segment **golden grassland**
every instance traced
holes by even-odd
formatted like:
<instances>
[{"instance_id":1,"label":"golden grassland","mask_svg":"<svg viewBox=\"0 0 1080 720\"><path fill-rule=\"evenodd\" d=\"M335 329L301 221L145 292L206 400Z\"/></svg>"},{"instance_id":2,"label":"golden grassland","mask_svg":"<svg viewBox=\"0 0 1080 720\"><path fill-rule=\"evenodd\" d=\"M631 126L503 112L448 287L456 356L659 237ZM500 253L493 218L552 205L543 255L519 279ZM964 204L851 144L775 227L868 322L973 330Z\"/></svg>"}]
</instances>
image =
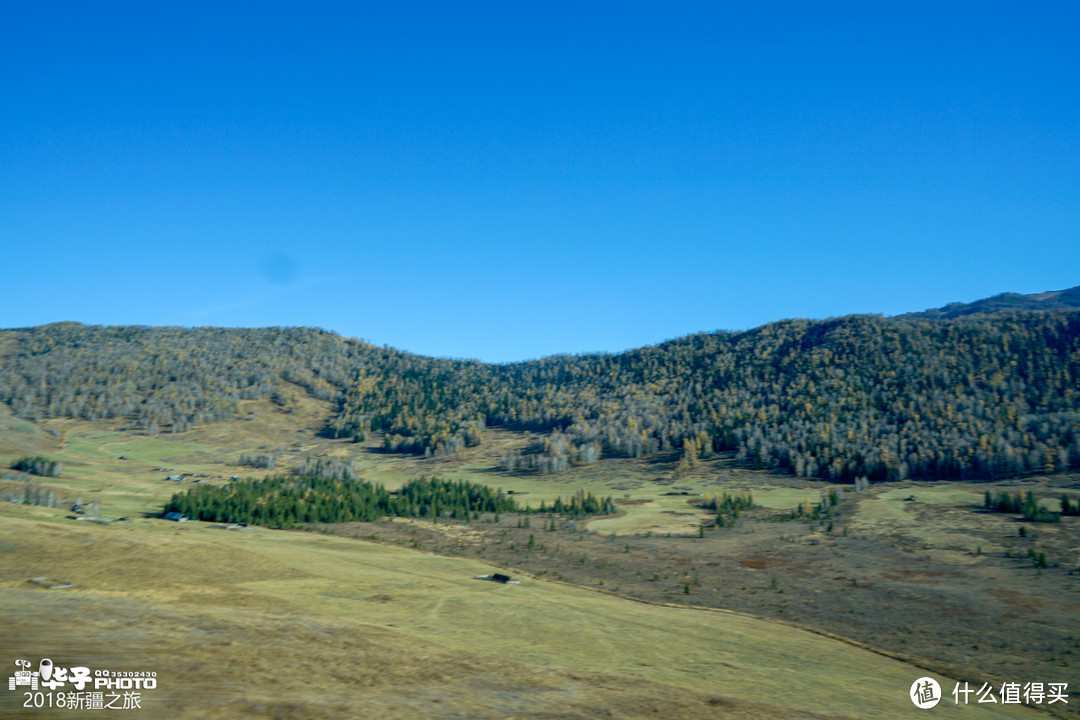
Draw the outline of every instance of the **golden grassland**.
<instances>
[{"instance_id":1,"label":"golden grassland","mask_svg":"<svg viewBox=\"0 0 1080 720\"><path fill-rule=\"evenodd\" d=\"M7 627L0 650L4 657L51 657L56 663L158 672L159 689L143 693L143 717L902 717L911 711L905 690L924 671L859 647L783 624L732 613L640 603L562 584L528 579L519 586L474 581L471 577L498 569L478 562L342 538L260 529L230 531L202 523L172 524L155 518L92 528L56 517L56 511L14 506L0 514L0 600ZM41 576L67 580L74 588L49 591L26 581ZM1034 712L1010 708L979 712L984 717L1023 717ZM6 695L4 713L18 711Z\"/></svg>"},{"instance_id":2,"label":"golden grassland","mask_svg":"<svg viewBox=\"0 0 1080 720\"><path fill-rule=\"evenodd\" d=\"M498 455L530 443L528 435L489 432L487 442L450 459L429 461L377 453L378 438L362 443L318 437L329 406L301 396L288 414L264 400L245 403L239 419L172 435L148 437L127 432L118 422L21 421L0 407L0 466L24 454L45 454L66 464L62 477L39 480L83 500L99 500L103 516L130 518L107 526L74 521L66 511L7 504L0 506L0 607L4 616L0 661L51 657L57 664L158 672L159 689L144 693L141 717L400 718L786 718L907 717L918 711L906 697L911 682L928 671L852 642L785 622L711 608L644 602L528 575L522 584L505 586L471 579L508 566L473 557L453 557L350 538L262 529L228 530L203 523L172 523L153 517L172 493L192 485L164 480L169 473L206 474L208 483L268 472L236 466L241 452L276 452L282 468L305 456L349 457L366 477L394 487L412 477L435 474L489 483L520 494L520 501L535 505L581 488L627 501L621 516L590 521L587 535L691 535L710 515L674 493L753 489L760 505L781 511L817 498L824 484L789 479L772 485L721 457L673 478L669 464L652 460L615 460L552 477L498 473ZM879 502L854 502L851 528L918 527L906 487L878 492ZM1035 717L1035 710L1012 706L953 707L949 697L933 711L939 716ZM941 484L917 490L928 504L969 501L973 491ZM937 528L942 543L924 551L966 555L962 531ZM20 695L6 693L0 715L21 717ZM48 590L27 580L42 576L74 583L70 589ZM80 717L77 712L56 710L56 717Z\"/></svg>"}]
</instances>

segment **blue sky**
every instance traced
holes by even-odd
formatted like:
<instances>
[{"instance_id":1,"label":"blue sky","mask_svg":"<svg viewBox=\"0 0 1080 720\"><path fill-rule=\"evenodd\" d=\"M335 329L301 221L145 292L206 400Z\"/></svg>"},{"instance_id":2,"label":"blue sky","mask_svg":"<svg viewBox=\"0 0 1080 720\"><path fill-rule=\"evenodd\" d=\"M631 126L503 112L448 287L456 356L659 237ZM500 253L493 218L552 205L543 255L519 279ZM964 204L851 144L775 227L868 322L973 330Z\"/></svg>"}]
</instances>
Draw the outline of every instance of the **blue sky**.
<instances>
[{"instance_id":1,"label":"blue sky","mask_svg":"<svg viewBox=\"0 0 1080 720\"><path fill-rule=\"evenodd\" d=\"M133 4L33 2L0 5L0 245L5 287L0 328L67 320L96 324L256 326L311 325L425 354L504 361L562 352L616 351L702 330L747 328L781 318L905 312L1009 291L1034 292L1080 285L1080 5L1073 3L611 3Z\"/></svg>"}]
</instances>

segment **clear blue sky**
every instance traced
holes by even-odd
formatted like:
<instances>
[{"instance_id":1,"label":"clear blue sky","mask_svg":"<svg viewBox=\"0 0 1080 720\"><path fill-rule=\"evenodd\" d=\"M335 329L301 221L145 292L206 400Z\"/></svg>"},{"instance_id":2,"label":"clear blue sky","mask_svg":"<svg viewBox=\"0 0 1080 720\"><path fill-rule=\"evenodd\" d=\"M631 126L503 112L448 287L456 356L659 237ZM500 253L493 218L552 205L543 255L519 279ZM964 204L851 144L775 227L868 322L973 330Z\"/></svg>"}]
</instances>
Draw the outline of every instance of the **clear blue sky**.
<instances>
[{"instance_id":1,"label":"clear blue sky","mask_svg":"<svg viewBox=\"0 0 1080 720\"><path fill-rule=\"evenodd\" d=\"M420 353L503 361L563 352L616 351L702 330L747 328L781 318L905 312L1010 291L1034 292L1080 285L1080 3L649 3L196 3L41 2L0 5L0 328L73 320L94 324L311 325Z\"/></svg>"}]
</instances>

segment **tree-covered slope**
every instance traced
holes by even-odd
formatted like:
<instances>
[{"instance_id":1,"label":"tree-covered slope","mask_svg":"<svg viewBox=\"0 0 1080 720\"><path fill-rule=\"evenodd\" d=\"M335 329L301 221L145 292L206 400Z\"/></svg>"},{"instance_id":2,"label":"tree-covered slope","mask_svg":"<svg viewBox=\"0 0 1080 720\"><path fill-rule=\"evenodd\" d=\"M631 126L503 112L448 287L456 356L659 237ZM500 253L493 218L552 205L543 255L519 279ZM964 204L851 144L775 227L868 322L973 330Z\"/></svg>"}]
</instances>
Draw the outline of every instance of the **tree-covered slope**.
<instances>
[{"instance_id":1,"label":"tree-covered slope","mask_svg":"<svg viewBox=\"0 0 1080 720\"><path fill-rule=\"evenodd\" d=\"M1080 467L1080 311L998 313L939 320L853 316L823 321L785 320L746 332L701 334L618 354L562 356L502 365L424 357L369 345L315 329L101 328L68 323L1 332L0 398L22 417L124 417L146 432L175 431L229 417L240 399L272 396L286 381L299 384L338 407L326 430L340 436L382 431L386 451L445 454L482 442L486 426L545 432L543 444L505 460L506 468L553 472L613 456L681 449L687 469L701 456L732 449L748 465L851 482L858 477L987 477Z\"/></svg>"},{"instance_id":2,"label":"tree-covered slope","mask_svg":"<svg viewBox=\"0 0 1080 720\"><path fill-rule=\"evenodd\" d=\"M36 420L44 417L127 418L138 428L154 433L167 428L178 432L203 423L210 423L231 417L239 400L271 396L285 380L301 385L318 398L332 399L346 382L359 344L323 331L300 328L243 329L154 327L103 327L64 322L27 329L0 331L0 346L4 351L0 373L0 397L20 417Z\"/></svg>"},{"instance_id":3,"label":"tree-covered slope","mask_svg":"<svg viewBox=\"0 0 1080 720\"><path fill-rule=\"evenodd\" d=\"M954 302L940 308L929 309L923 312L906 314L902 317L930 319L949 319L967 315L991 313L1006 311L1080 309L1080 286L1065 290L1030 294L1023 294L1008 292L966 303Z\"/></svg>"}]
</instances>

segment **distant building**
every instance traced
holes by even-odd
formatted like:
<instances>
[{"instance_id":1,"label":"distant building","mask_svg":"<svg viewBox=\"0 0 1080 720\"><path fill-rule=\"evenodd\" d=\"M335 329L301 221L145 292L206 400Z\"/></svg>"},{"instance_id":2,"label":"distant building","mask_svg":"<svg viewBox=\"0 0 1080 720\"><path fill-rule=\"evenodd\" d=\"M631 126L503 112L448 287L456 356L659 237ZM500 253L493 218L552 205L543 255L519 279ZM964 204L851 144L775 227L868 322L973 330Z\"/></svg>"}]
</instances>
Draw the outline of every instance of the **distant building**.
<instances>
[{"instance_id":1,"label":"distant building","mask_svg":"<svg viewBox=\"0 0 1080 720\"><path fill-rule=\"evenodd\" d=\"M178 512L170 512L163 515L164 519L178 522L182 522L187 521L187 517Z\"/></svg>"}]
</instances>

